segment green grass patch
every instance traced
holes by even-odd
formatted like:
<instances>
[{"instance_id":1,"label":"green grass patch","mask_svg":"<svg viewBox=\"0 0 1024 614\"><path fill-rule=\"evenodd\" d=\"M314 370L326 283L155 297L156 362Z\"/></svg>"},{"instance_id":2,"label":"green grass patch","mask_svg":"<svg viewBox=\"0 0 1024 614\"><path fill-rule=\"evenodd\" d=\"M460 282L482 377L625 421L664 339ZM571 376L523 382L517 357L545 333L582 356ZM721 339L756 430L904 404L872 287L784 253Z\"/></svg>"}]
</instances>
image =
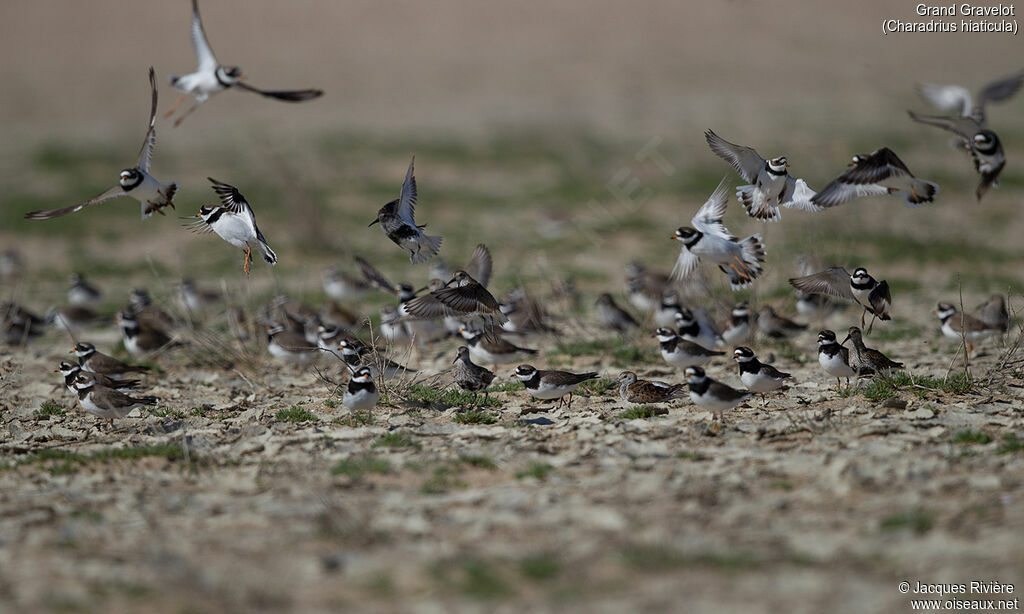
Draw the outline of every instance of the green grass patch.
<instances>
[{"instance_id":1,"label":"green grass patch","mask_svg":"<svg viewBox=\"0 0 1024 614\"><path fill-rule=\"evenodd\" d=\"M356 480L360 479L368 473L385 474L391 472L391 464L385 459L377 458L367 455L368 456L349 457L338 462L331 470L332 475L344 475Z\"/></svg>"},{"instance_id":2,"label":"green grass patch","mask_svg":"<svg viewBox=\"0 0 1024 614\"><path fill-rule=\"evenodd\" d=\"M518 565L520 573L526 578L535 581L542 581L554 579L560 573L560 564L556 556L548 553L541 553L534 555L528 556L520 560Z\"/></svg>"},{"instance_id":3,"label":"green grass patch","mask_svg":"<svg viewBox=\"0 0 1024 614\"><path fill-rule=\"evenodd\" d=\"M637 405L623 411L616 415L617 419L625 420L644 419L648 419L659 415L657 411L646 405Z\"/></svg>"},{"instance_id":4,"label":"green grass patch","mask_svg":"<svg viewBox=\"0 0 1024 614\"><path fill-rule=\"evenodd\" d=\"M308 410L298 405L293 405L292 407L285 409L278 410L275 414L274 419L279 422L285 422L300 423L313 421L317 420L316 416Z\"/></svg>"},{"instance_id":5,"label":"green grass patch","mask_svg":"<svg viewBox=\"0 0 1024 614\"><path fill-rule=\"evenodd\" d=\"M579 385L577 393L583 396L612 396L618 383L614 380L599 377L594 379L588 380L583 382Z\"/></svg>"},{"instance_id":6,"label":"green grass patch","mask_svg":"<svg viewBox=\"0 0 1024 614\"><path fill-rule=\"evenodd\" d=\"M135 460L148 457L163 457L170 461L182 460L185 456L184 450L176 444L157 444L153 445L131 446L119 448L105 448L86 454L58 448L43 449L29 454L17 462L6 467L8 470L23 465L38 464L53 475L64 475L76 473L80 468L94 462L107 462L121 460ZM189 459L195 461L194 452Z\"/></svg>"},{"instance_id":7,"label":"green grass patch","mask_svg":"<svg viewBox=\"0 0 1024 614\"><path fill-rule=\"evenodd\" d=\"M493 424L498 421L495 416L487 412L481 411L466 411L456 413L452 421L461 424Z\"/></svg>"},{"instance_id":8,"label":"green grass patch","mask_svg":"<svg viewBox=\"0 0 1024 614\"><path fill-rule=\"evenodd\" d=\"M419 444L415 441L413 437L406 433L398 431L390 432L374 440L370 447L403 448L418 448Z\"/></svg>"},{"instance_id":9,"label":"green grass patch","mask_svg":"<svg viewBox=\"0 0 1024 614\"><path fill-rule=\"evenodd\" d=\"M502 405L500 400L473 393L455 388L439 389L421 384L412 384L406 392L405 399L409 401L414 401L425 405L440 404L459 407L473 405L487 407L498 407Z\"/></svg>"},{"instance_id":10,"label":"green grass patch","mask_svg":"<svg viewBox=\"0 0 1024 614\"><path fill-rule=\"evenodd\" d=\"M682 460L686 460L696 462L706 460L706 457L698 452L685 450L677 453L677 458Z\"/></svg>"},{"instance_id":11,"label":"green grass patch","mask_svg":"<svg viewBox=\"0 0 1024 614\"><path fill-rule=\"evenodd\" d=\"M506 393L520 391L526 389L521 381L513 381L497 385L492 386L486 390L491 393Z\"/></svg>"},{"instance_id":12,"label":"green grass patch","mask_svg":"<svg viewBox=\"0 0 1024 614\"><path fill-rule=\"evenodd\" d=\"M497 465L495 461L487 457L479 455L463 455L459 457L459 461L473 467L491 470L497 469Z\"/></svg>"},{"instance_id":13,"label":"green grass patch","mask_svg":"<svg viewBox=\"0 0 1024 614\"><path fill-rule=\"evenodd\" d=\"M66 414L65 410L62 406L51 400L48 400L41 403L35 413L40 416L44 415L49 416L62 416Z\"/></svg>"},{"instance_id":14,"label":"green grass patch","mask_svg":"<svg viewBox=\"0 0 1024 614\"><path fill-rule=\"evenodd\" d=\"M628 565L641 571L652 572L666 571L688 567L708 567L731 571L737 571L757 566L760 562L754 555L744 552L700 552L688 553L671 547L655 544L633 544L620 550L620 556Z\"/></svg>"},{"instance_id":15,"label":"green grass patch","mask_svg":"<svg viewBox=\"0 0 1024 614\"><path fill-rule=\"evenodd\" d=\"M934 525L934 515L930 512L921 508L915 508L911 510L894 514L887 517L882 520L879 525L881 530L886 531L909 530L919 535L923 535L932 529Z\"/></svg>"},{"instance_id":16,"label":"green grass patch","mask_svg":"<svg viewBox=\"0 0 1024 614\"><path fill-rule=\"evenodd\" d=\"M163 418L183 419L186 417L184 412L182 410L166 408L155 407L149 410L151 415Z\"/></svg>"},{"instance_id":17,"label":"green grass patch","mask_svg":"<svg viewBox=\"0 0 1024 614\"><path fill-rule=\"evenodd\" d=\"M1024 440L1020 439L1014 434L1007 434L1003 437L1002 442L997 450L997 454L1010 454L1024 452Z\"/></svg>"},{"instance_id":18,"label":"green grass patch","mask_svg":"<svg viewBox=\"0 0 1024 614\"><path fill-rule=\"evenodd\" d=\"M901 371L894 373L887 377L877 377L866 384L856 389L866 398L873 401L880 401L896 397L900 390L908 390L920 398L924 398L930 393L967 394L975 388L973 379L961 373L955 374L945 379L929 377L913 377L907 372ZM847 393L840 396L847 397L853 393Z\"/></svg>"},{"instance_id":19,"label":"green grass patch","mask_svg":"<svg viewBox=\"0 0 1024 614\"><path fill-rule=\"evenodd\" d=\"M991 436L984 432L978 431L965 430L956 431L949 441L956 444L986 444L994 440Z\"/></svg>"},{"instance_id":20,"label":"green grass patch","mask_svg":"<svg viewBox=\"0 0 1024 614\"><path fill-rule=\"evenodd\" d=\"M553 470L553 468L550 464L533 461L524 469L516 473L516 477L519 479L530 478L535 478L541 481L545 481L549 475Z\"/></svg>"}]
</instances>

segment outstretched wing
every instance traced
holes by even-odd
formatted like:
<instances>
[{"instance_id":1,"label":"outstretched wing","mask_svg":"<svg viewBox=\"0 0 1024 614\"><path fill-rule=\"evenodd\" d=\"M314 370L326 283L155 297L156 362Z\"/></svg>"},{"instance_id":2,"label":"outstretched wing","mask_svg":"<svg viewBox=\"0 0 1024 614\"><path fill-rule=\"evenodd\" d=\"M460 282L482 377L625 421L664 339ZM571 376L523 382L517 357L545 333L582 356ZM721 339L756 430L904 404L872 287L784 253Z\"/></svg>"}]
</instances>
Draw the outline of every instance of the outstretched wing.
<instances>
[{"instance_id":1,"label":"outstretched wing","mask_svg":"<svg viewBox=\"0 0 1024 614\"><path fill-rule=\"evenodd\" d=\"M319 89L289 90L264 90L248 84L243 81L237 81L234 85L242 89L259 94L263 96L289 102L301 102L317 98L323 95L323 90Z\"/></svg>"},{"instance_id":2,"label":"outstretched wing","mask_svg":"<svg viewBox=\"0 0 1024 614\"><path fill-rule=\"evenodd\" d=\"M126 194L123 188L119 185L111 188L94 198L78 204L67 207L56 209L40 211L34 211L26 214L26 219L44 220L51 219L79 211L84 208L105 202Z\"/></svg>"},{"instance_id":3,"label":"outstretched wing","mask_svg":"<svg viewBox=\"0 0 1024 614\"><path fill-rule=\"evenodd\" d=\"M482 287L486 288L489 282L492 272L493 264L493 260L488 248L483 244L478 244L475 249L467 265L466 269L470 274Z\"/></svg>"},{"instance_id":4,"label":"outstretched wing","mask_svg":"<svg viewBox=\"0 0 1024 614\"><path fill-rule=\"evenodd\" d=\"M983 87L978 95L978 106L984 107L987 102L991 101L998 102L1006 100L1018 92L1024 82L1024 70L1019 72L992 82Z\"/></svg>"},{"instance_id":5,"label":"outstretched wing","mask_svg":"<svg viewBox=\"0 0 1024 614\"><path fill-rule=\"evenodd\" d=\"M789 283L799 290L808 294L824 294L851 301L855 301L851 286L849 273L843 267L832 267L823 271L801 277L789 279Z\"/></svg>"},{"instance_id":6,"label":"outstretched wing","mask_svg":"<svg viewBox=\"0 0 1024 614\"><path fill-rule=\"evenodd\" d=\"M887 147L883 147L860 161L839 177L847 183L863 185L877 184L892 177L901 175L912 176L909 170L899 157Z\"/></svg>"},{"instance_id":7,"label":"outstretched wing","mask_svg":"<svg viewBox=\"0 0 1024 614\"><path fill-rule=\"evenodd\" d=\"M873 185L859 185L848 183L841 176L829 184L822 190L812 197L810 204L826 208L837 206L860 197L885 195L889 193L888 187Z\"/></svg>"},{"instance_id":8,"label":"outstretched wing","mask_svg":"<svg viewBox=\"0 0 1024 614\"><path fill-rule=\"evenodd\" d=\"M236 214L245 211L251 212L251 208L239 191L235 187L208 177L208 180L213 184L212 188L219 196L225 209Z\"/></svg>"},{"instance_id":9,"label":"outstretched wing","mask_svg":"<svg viewBox=\"0 0 1024 614\"><path fill-rule=\"evenodd\" d=\"M355 256L355 260L362 274L369 284L374 287L392 294L396 293L394 286L374 267L361 257Z\"/></svg>"},{"instance_id":10,"label":"outstretched wing","mask_svg":"<svg viewBox=\"0 0 1024 614\"><path fill-rule=\"evenodd\" d=\"M414 173L414 168L415 156L413 156L410 162L402 187L399 202L396 213L400 218L412 226L416 226L414 219L415 206L417 202L417 188Z\"/></svg>"},{"instance_id":11,"label":"outstretched wing","mask_svg":"<svg viewBox=\"0 0 1024 614\"><path fill-rule=\"evenodd\" d=\"M705 133L706 141L713 152L731 165L744 180L751 183L755 182L766 161L752 148L735 144L725 140L709 129Z\"/></svg>"},{"instance_id":12,"label":"outstretched wing","mask_svg":"<svg viewBox=\"0 0 1024 614\"><path fill-rule=\"evenodd\" d=\"M680 280L690 275L697 266L699 262L699 258L695 255L684 245L680 250L680 252L672 272L673 279Z\"/></svg>"},{"instance_id":13,"label":"outstretched wing","mask_svg":"<svg viewBox=\"0 0 1024 614\"><path fill-rule=\"evenodd\" d=\"M445 288L417 298L405 303L406 310L412 317L424 319L434 319L447 316L458 316L476 313L489 314L499 320L504 321L505 317L501 313L496 299L479 284Z\"/></svg>"},{"instance_id":14,"label":"outstretched wing","mask_svg":"<svg viewBox=\"0 0 1024 614\"><path fill-rule=\"evenodd\" d=\"M199 11L197 0L192 0L193 13L191 27L191 37L194 49L198 62L198 71L212 73L217 69L218 63L214 55L205 33Z\"/></svg>"},{"instance_id":15,"label":"outstretched wing","mask_svg":"<svg viewBox=\"0 0 1024 614\"><path fill-rule=\"evenodd\" d=\"M954 133L965 139L971 139L982 127L976 120L971 117L949 117L922 115L918 115L912 111L908 111L909 116L915 121L924 124L938 127Z\"/></svg>"},{"instance_id":16,"label":"outstretched wing","mask_svg":"<svg viewBox=\"0 0 1024 614\"><path fill-rule=\"evenodd\" d=\"M810 212L820 212L825 208L814 204L811 199L816 195L815 191L811 189L803 179L798 179L788 176L786 186L782 196L782 206L789 208L798 209Z\"/></svg>"},{"instance_id":17,"label":"outstretched wing","mask_svg":"<svg viewBox=\"0 0 1024 614\"><path fill-rule=\"evenodd\" d=\"M920 96L931 105L947 112L962 115L969 115L973 107L973 102L971 94L966 88L956 85L920 84L917 89Z\"/></svg>"},{"instance_id":18,"label":"outstretched wing","mask_svg":"<svg viewBox=\"0 0 1024 614\"><path fill-rule=\"evenodd\" d=\"M693 227L702 232L730 240L735 240L734 236L729 232L722 222L726 210L728 199L728 190L726 186L726 178L723 179L708 200L704 203L691 220Z\"/></svg>"},{"instance_id":19,"label":"outstretched wing","mask_svg":"<svg viewBox=\"0 0 1024 614\"><path fill-rule=\"evenodd\" d=\"M154 68L150 66L149 71L149 77L152 95L151 110L148 129L138 156L137 168L144 172L148 172L150 167L152 157L155 146L155 126L158 98L158 92L156 84Z\"/></svg>"}]
</instances>

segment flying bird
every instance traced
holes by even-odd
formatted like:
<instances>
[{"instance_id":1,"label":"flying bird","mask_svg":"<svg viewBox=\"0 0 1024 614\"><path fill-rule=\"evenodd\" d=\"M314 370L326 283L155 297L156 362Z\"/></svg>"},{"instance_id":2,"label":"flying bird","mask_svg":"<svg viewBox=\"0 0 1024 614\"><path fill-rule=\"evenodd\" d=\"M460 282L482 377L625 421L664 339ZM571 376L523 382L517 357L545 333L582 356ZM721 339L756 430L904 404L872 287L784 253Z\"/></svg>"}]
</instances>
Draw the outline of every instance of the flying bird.
<instances>
[{"instance_id":1,"label":"flying bird","mask_svg":"<svg viewBox=\"0 0 1024 614\"><path fill-rule=\"evenodd\" d=\"M737 186L736 196L745 208L749 216L764 221L773 222L781 219L779 206L814 212L823 211L823 207L812 204L810 199L816 194L803 179L796 179L788 174L788 159L782 156L767 160L761 157L753 148L732 143L722 138L711 130L706 130L705 138L712 152L730 164L743 179L752 185Z\"/></svg>"},{"instance_id":2,"label":"flying bird","mask_svg":"<svg viewBox=\"0 0 1024 614\"><path fill-rule=\"evenodd\" d=\"M386 204L378 211L377 218L369 226L379 223L387 236L398 246L409 252L411 263L418 264L430 259L439 251L443 237L424 234L422 230L426 225L417 225L414 218L415 207L417 200L417 189L414 174L414 165L415 157L413 157L402 185L399 199L394 200Z\"/></svg>"},{"instance_id":3,"label":"flying bird","mask_svg":"<svg viewBox=\"0 0 1024 614\"><path fill-rule=\"evenodd\" d=\"M752 283L761 273L765 255L765 249L760 234L755 234L740 240L729 232L722 222L728 199L724 178L712 195L701 207L692 219L692 227L679 227L671 238L680 241L683 245L673 270L673 277L678 280L686 277L692 273L701 259L715 263L728 276L731 288L738 290Z\"/></svg>"},{"instance_id":4,"label":"flying bird","mask_svg":"<svg viewBox=\"0 0 1024 614\"><path fill-rule=\"evenodd\" d=\"M980 200L990 187L998 187L998 178L1006 163L1006 158L1000 141L996 133L983 127L983 124L972 117L944 117L920 115L908 111L911 118L916 122L941 128L954 133L960 144L970 156L981 179L975 191L977 200Z\"/></svg>"},{"instance_id":5,"label":"flying bird","mask_svg":"<svg viewBox=\"0 0 1024 614\"><path fill-rule=\"evenodd\" d=\"M868 329L868 335L876 317L884 321L891 320L890 311L892 300L889 286L885 280L877 281L863 267L859 267L851 274L841 267L831 267L826 270L797 278L790 278L788 282L800 291L811 294L823 294L855 302L863 307L861 326L864 326L866 313L871 313L873 317Z\"/></svg>"},{"instance_id":6,"label":"flying bird","mask_svg":"<svg viewBox=\"0 0 1024 614\"><path fill-rule=\"evenodd\" d=\"M149 173L156 137L155 124L158 99L154 70L150 66L149 79L152 93L149 125L135 167L122 170L118 185L87 201L68 207L42 211L34 211L25 215L26 219L46 220L76 212L86 207L97 205L122 196L131 196L140 202L142 219L149 217L154 211L163 214L162 209L168 206L174 209L173 198L179 185L175 182L161 183Z\"/></svg>"},{"instance_id":7,"label":"flying bird","mask_svg":"<svg viewBox=\"0 0 1024 614\"><path fill-rule=\"evenodd\" d=\"M191 37L198 64L196 71L185 75L172 75L169 79L171 86L182 93L165 117L171 117L188 94L196 99L195 104L177 119L173 125L178 125L212 95L229 88L236 86L242 89L275 99L290 102L302 102L322 96L323 90L314 89L279 91L263 90L249 85L242 81L244 77L239 67L227 67L220 65L214 55L204 30L199 11L197 0L192 0L192 11Z\"/></svg>"},{"instance_id":8,"label":"flying bird","mask_svg":"<svg viewBox=\"0 0 1024 614\"><path fill-rule=\"evenodd\" d=\"M948 113L954 113L962 117L972 117L980 123L986 124L985 108L988 103L1006 101L1018 92L1024 82L1024 69L1016 73L1000 78L987 84L980 89L975 98L967 88L957 85L923 84L918 87L918 93L928 103Z\"/></svg>"},{"instance_id":9,"label":"flying bird","mask_svg":"<svg viewBox=\"0 0 1024 614\"><path fill-rule=\"evenodd\" d=\"M405 303L405 311L414 319L434 319L450 316L461 317L478 316L486 321L504 323L508 319L501 311L497 299L482 285L463 270L455 271L454 277L438 289L413 299Z\"/></svg>"},{"instance_id":10,"label":"flying bird","mask_svg":"<svg viewBox=\"0 0 1024 614\"><path fill-rule=\"evenodd\" d=\"M252 250L258 251L268 265L277 264L277 256L270 247L257 225L252 208L235 186L207 178L212 184L212 189L219 195L222 205L203 205L196 217L201 218L188 227L197 232L213 232L232 245L245 250L245 256L243 268L245 275L249 274Z\"/></svg>"},{"instance_id":11,"label":"flying bird","mask_svg":"<svg viewBox=\"0 0 1024 614\"><path fill-rule=\"evenodd\" d=\"M848 169L810 199L813 204L823 207L834 207L860 197L901 193L906 204L913 207L932 202L939 191L939 186L935 183L916 178L894 152L885 146L869 154L854 155Z\"/></svg>"}]
</instances>

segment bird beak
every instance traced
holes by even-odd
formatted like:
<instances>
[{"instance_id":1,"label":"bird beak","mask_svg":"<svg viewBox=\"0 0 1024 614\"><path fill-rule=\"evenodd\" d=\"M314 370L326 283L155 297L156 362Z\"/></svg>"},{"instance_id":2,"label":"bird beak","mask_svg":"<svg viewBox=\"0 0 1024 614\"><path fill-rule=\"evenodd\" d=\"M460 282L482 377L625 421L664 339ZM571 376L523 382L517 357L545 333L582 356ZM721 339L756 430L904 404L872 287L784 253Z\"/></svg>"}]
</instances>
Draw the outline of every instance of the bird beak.
<instances>
[{"instance_id":1,"label":"bird beak","mask_svg":"<svg viewBox=\"0 0 1024 614\"><path fill-rule=\"evenodd\" d=\"M416 293L417 295L426 290L430 287L428 286L426 286L415 291L415 295Z\"/></svg>"},{"instance_id":2,"label":"bird beak","mask_svg":"<svg viewBox=\"0 0 1024 614\"><path fill-rule=\"evenodd\" d=\"M195 215L195 217L200 218L202 217L200 212Z\"/></svg>"},{"instance_id":3,"label":"bird beak","mask_svg":"<svg viewBox=\"0 0 1024 614\"><path fill-rule=\"evenodd\" d=\"M372 227L373 225L378 223L379 221L379 219L376 219L368 225L368 227Z\"/></svg>"},{"instance_id":4,"label":"bird beak","mask_svg":"<svg viewBox=\"0 0 1024 614\"><path fill-rule=\"evenodd\" d=\"M454 365L458 360L458 354L454 360L453 358L452 364Z\"/></svg>"},{"instance_id":5,"label":"bird beak","mask_svg":"<svg viewBox=\"0 0 1024 614\"><path fill-rule=\"evenodd\" d=\"M445 283L443 287L447 287L454 282L455 282L455 278L453 277L452 279Z\"/></svg>"},{"instance_id":6,"label":"bird beak","mask_svg":"<svg viewBox=\"0 0 1024 614\"><path fill-rule=\"evenodd\" d=\"M676 239L676 235L674 234L669 237L670 240L674 240Z\"/></svg>"},{"instance_id":7,"label":"bird beak","mask_svg":"<svg viewBox=\"0 0 1024 614\"><path fill-rule=\"evenodd\" d=\"M68 353L73 354L74 354L76 350L74 349L73 349Z\"/></svg>"},{"instance_id":8,"label":"bird beak","mask_svg":"<svg viewBox=\"0 0 1024 614\"><path fill-rule=\"evenodd\" d=\"M850 335L847 335L845 339L839 344L841 345L845 345L846 342L850 339Z\"/></svg>"}]
</instances>

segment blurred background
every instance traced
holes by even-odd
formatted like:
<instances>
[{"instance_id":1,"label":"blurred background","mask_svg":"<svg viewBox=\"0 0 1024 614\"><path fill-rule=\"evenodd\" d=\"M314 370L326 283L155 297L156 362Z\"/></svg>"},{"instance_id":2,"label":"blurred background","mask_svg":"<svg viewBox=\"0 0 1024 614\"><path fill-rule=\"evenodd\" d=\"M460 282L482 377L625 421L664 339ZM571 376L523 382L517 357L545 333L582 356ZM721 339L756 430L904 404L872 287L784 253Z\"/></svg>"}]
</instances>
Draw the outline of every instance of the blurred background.
<instances>
[{"instance_id":1,"label":"blurred background","mask_svg":"<svg viewBox=\"0 0 1024 614\"><path fill-rule=\"evenodd\" d=\"M259 262L251 282L301 293L306 276L362 253L394 275L419 275L377 229L365 229L380 205L396 196L410 155L416 154L420 197L418 219L447 238L441 255L452 263L464 261L479 240L495 251L497 280L536 275L542 264L556 261L583 279L617 279L628 258L670 269L678 249L666 236L689 218L723 175L737 176L708 150L701 134L707 127L766 156L787 155L792 173L819 189L843 169L852 154L888 145L917 173L943 185L940 201L922 210L905 210L896 199L864 200L818 216L786 211L784 223L765 227L732 208L726 222L737 235L765 231L770 254L763 292L792 273L794 253L812 250L846 265L855 251L868 265L897 253L948 270L964 244L993 249L971 271L1013 283L999 248L1020 235L1011 194L1019 185L1023 97L990 108L990 125L1002 136L1009 160L1001 189L974 203L975 173L966 157L948 148L946 134L908 121L906 108L930 112L913 91L918 82L961 83L974 90L991 79L1020 69L1019 40L1004 34L881 34L883 18L914 19L913 3L869 2L810 6L796 2L645 3L642 8L614 1L489 3L449 0L436 2L210 1L200 4L207 34L221 63L241 66L251 84L268 89L323 88L324 98L292 105L234 90L215 95L177 129L160 117L154 176L182 184L171 216L139 222L137 202L126 198L52 222L22 220L24 212L81 202L112 185L120 169L133 163L144 132L148 101L146 68L155 65L161 87L160 114L177 98L166 77L194 71L189 2L125 2L101 0L87 3L11 1L0 7L3 26L0 167L4 183L0 242L23 249L36 276L64 280L72 266L116 275L223 276L239 284L240 253L213 237L188 235L175 217L193 214L213 197L205 176L233 183L247 196L282 263L270 272Z\"/></svg>"}]
</instances>

